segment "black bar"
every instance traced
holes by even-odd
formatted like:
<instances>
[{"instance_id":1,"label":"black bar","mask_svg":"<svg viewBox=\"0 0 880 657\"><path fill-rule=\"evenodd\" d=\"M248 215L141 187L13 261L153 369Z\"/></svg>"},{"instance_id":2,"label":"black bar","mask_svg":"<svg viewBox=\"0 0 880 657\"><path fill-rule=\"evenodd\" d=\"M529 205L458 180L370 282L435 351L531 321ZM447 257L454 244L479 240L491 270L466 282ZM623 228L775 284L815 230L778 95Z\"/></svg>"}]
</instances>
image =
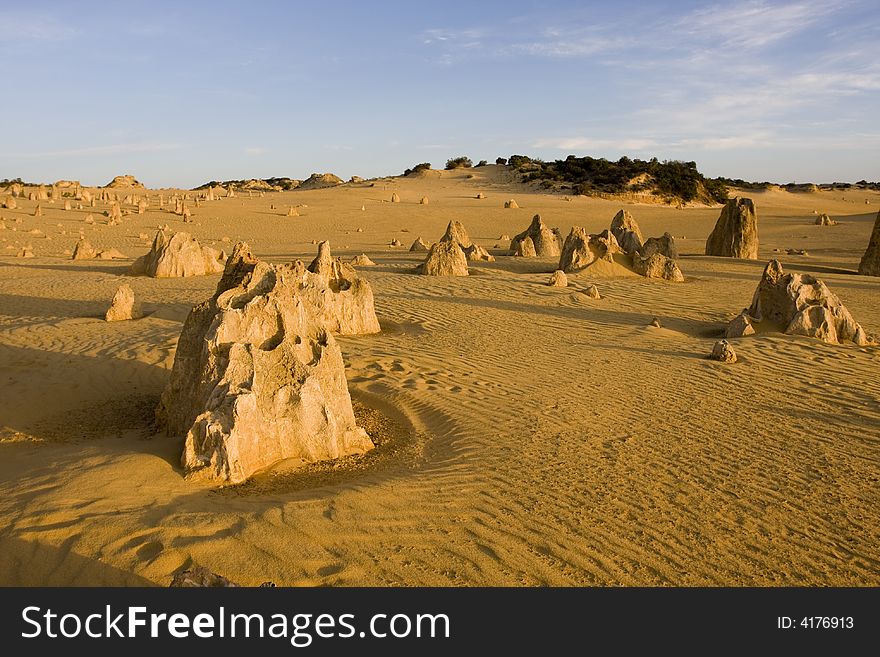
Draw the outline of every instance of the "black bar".
<instances>
[{"instance_id":1,"label":"black bar","mask_svg":"<svg viewBox=\"0 0 880 657\"><path fill-rule=\"evenodd\" d=\"M785 588L697 589L572 589L451 589L447 588L379 589L262 588L192 589L23 588L0 590L0 639L4 654L23 655L30 650L81 648L93 655L120 655L119 651L143 646L171 651L210 649L213 654L240 653L250 645L262 654L338 654L351 652L418 655L448 654L452 651L490 648L493 654L526 654L531 651L586 654L602 652L600 647L611 645L623 655L634 650L666 648L687 653L711 654L741 649L764 655L776 650L829 650L838 655L879 644L878 619L880 612L880 589ZM88 627L96 634L105 632L108 604L111 618L125 615L114 627L127 634L128 607L145 607L135 638L119 638L111 627L111 638L87 638L84 625L77 638L49 638L45 632L60 633L59 617L73 612L82 624L90 614L99 614ZM284 626L287 638L243 637L244 620L237 619L237 637L229 636L231 614L262 614L265 634L276 619L278 634ZM157 620L157 638L150 637L150 614L187 614L186 623L177 626L177 632L189 631L188 638L172 638L165 620ZM444 637L444 621L435 621L435 637L430 639L430 618L422 618L423 637L414 637L416 620L420 614L448 616L449 637ZM191 622L200 613L213 618L213 638L196 638ZM333 615L322 620L321 634L351 634L349 638L321 638L315 625L320 614ZM394 621L398 635L410 628L410 635L400 639L391 635L389 624L395 614L407 615ZM377 632L389 634L384 639L371 636L370 620L377 614L386 614L373 623ZM296 648L291 644L295 615L299 628ZM75 633L75 619L65 620L65 632ZM222 615L226 637L218 639ZM44 615L49 608L56 616L47 622ZM39 637L23 638L23 633L36 633L39 625ZM23 610L32 607L28 614L32 622L24 621ZM208 632L208 621L203 618L201 632ZM254 635L259 621L251 620Z\"/></svg>"}]
</instances>

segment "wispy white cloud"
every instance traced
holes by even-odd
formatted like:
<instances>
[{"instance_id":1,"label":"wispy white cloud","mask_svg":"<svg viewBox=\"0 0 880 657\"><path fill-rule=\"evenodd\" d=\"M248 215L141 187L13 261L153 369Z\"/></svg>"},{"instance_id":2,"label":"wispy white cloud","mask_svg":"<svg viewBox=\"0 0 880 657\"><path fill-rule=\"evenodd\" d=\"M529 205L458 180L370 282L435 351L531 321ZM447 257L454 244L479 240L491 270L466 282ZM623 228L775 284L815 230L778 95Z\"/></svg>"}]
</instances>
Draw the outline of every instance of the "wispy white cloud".
<instances>
[{"instance_id":1,"label":"wispy white cloud","mask_svg":"<svg viewBox=\"0 0 880 657\"><path fill-rule=\"evenodd\" d=\"M641 151L657 146L658 142L652 139L627 138L623 139L600 139L585 137L566 137L562 138L545 138L536 140L531 146L535 148L549 148L561 150L588 150Z\"/></svg>"},{"instance_id":2,"label":"wispy white cloud","mask_svg":"<svg viewBox=\"0 0 880 657\"><path fill-rule=\"evenodd\" d=\"M48 14L17 11L4 12L1 17L3 28L3 38L0 47L4 42L8 44L36 42L41 43L62 42L79 36L82 32L77 28L67 24Z\"/></svg>"},{"instance_id":3,"label":"wispy white cloud","mask_svg":"<svg viewBox=\"0 0 880 657\"><path fill-rule=\"evenodd\" d=\"M681 39L682 34L712 42L719 48L759 48L790 37L813 25L838 9L845 3L838 0L801 0L785 3L770 3L763 0L752 0L745 2L719 4L699 9L681 18L675 23L677 38Z\"/></svg>"},{"instance_id":4,"label":"wispy white cloud","mask_svg":"<svg viewBox=\"0 0 880 657\"><path fill-rule=\"evenodd\" d=\"M71 157L118 155L137 153L171 151L181 149L181 144L167 143L143 142L141 143L132 143L85 147L73 149L50 151L16 153L8 154L7 158L14 159L25 158L29 159L44 158Z\"/></svg>"}]
</instances>

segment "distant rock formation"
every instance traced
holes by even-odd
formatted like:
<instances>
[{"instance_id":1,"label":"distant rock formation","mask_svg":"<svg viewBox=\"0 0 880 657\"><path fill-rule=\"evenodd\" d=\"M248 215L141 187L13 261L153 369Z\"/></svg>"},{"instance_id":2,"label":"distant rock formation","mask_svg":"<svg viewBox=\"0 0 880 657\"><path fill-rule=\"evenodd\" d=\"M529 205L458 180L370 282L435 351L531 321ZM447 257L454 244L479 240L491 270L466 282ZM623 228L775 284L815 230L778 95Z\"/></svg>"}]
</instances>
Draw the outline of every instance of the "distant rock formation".
<instances>
[{"instance_id":1,"label":"distant rock formation","mask_svg":"<svg viewBox=\"0 0 880 657\"><path fill-rule=\"evenodd\" d=\"M130 320L140 317L140 310L136 302L133 290L128 284L123 284L117 290L112 299L111 304L105 315L105 321L117 321Z\"/></svg>"},{"instance_id":2,"label":"distant rock formation","mask_svg":"<svg viewBox=\"0 0 880 657\"><path fill-rule=\"evenodd\" d=\"M495 258L483 247L474 243L471 246L464 250L466 257L469 261L479 261L494 262Z\"/></svg>"},{"instance_id":3,"label":"distant rock formation","mask_svg":"<svg viewBox=\"0 0 880 657\"><path fill-rule=\"evenodd\" d=\"M274 265L257 260L243 242L235 245L213 298L194 307L183 327L169 383L157 408L157 420L169 435L186 435L181 461L188 476L239 484L256 472L286 458L310 462L363 453L375 447L364 430L356 424L345 377L342 353L330 330L316 318L321 313L310 307L314 299L331 293L324 280L332 281L332 274L325 271L329 255L318 258L320 275L307 271L302 262Z\"/></svg>"},{"instance_id":4,"label":"distant rock formation","mask_svg":"<svg viewBox=\"0 0 880 657\"><path fill-rule=\"evenodd\" d=\"M625 253L631 254L641 249L643 240L641 232L638 225L635 220L629 212L624 210L619 210L612 220L610 228L618 243Z\"/></svg>"},{"instance_id":5,"label":"distant rock formation","mask_svg":"<svg viewBox=\"0 0 880 657\"><path fill-rule=\"evenodd\" d=\"M310 177L301 183L298 188L307 190L325 188L343 184L343 180L337 176L331 173L313 173Z\"/></svg>"},{"instance_id":6,"label":"distant rock formation","mask_svg":"<svg viewBox=\"0 0 880 657\"><path fill-rule=\"evenodd\" d=\"M97 258L98 252L84 237L81 237L76 244L73 251L71 260L84 260Z\"/></svg>"},{"instance_id":7,"label":"distant rock formation","mask_svg":"<svg viewBox=\"0 0 880 657\"><path fill-rule=\"evenodd\" d=\"M878 211L868 245L859 265L858 274L869 276L880 276L880 211Z\"/></svg>"},{"instance_id":8,"label":"distant rock formation","mask_svg":"<svg viewBox=\"0 0 880 657\"><path fill-rule=\"evenodd\" d=\"M712 232L707 240L705 254L712 256L720 256L749 259L757 259L759 242L758 237L757 213L753 201L748 198L735 197L727 201Z\"/></svg>"},{"instance_id":9,"label":"distant rock formation","mask_svg":"<svg viewBox=\"0 0 880 657\"><path fill-rule=\"evenodd\" d=\"M504 202L504 208L507 209L518 209L519 207L517 203L514 199L511 199Z\"/></svg>"},{"instance_id":10,"label":"distant rock formation","mask_svg":"<svg viewBox=\"0 0 880 657\"><path fill-rule=\"evenodd\" d=\"M429 200L427 196L422 196L418 204L425 205L429 204Z\"/></svg>"},{"instance_id":11,"label":"distant rock formation","mask_svg":"<svg viewBox=\"0 0 880 657\"><path fill-rule=\"evenodd\" d=\"M105 186L106 188L119 189L119 188L126 189L133 188L144 189L144 185L137 180L133 175L120 175L122 176L117 176Z\"/></svg>"},{"instance_id":12,"label":"distant rock formation","mask_svg":"<svg viewBox=\"0 0 880 657\"><path fill-rule=\"evenodd\" d=\"M432 245L424 262L416 268L417 273L430 276L465 276L469 275L466 255L457 241L450 240L448 241L441 241Z\"/></svg>"},{"instance_id":13,"label":"distant rock formation","mask_svg":"<svg viewBox=\"0 0 880 657\"><path fill-rule=\"evenodd\" d=\"M352 258L351 263L354 266L375 266L376 263L371 260L366 254L361 254Z\"/></svg>"},{"instance_id":14,"label":"distant rock formation","mask_svg":"<svg viewBox=\"0 0 880 657\"><path fill-rule=\"evenodd\" d=\"M128 272L132 275L143 275L157 278L198 276L223 272L225 259L222 253L210 247L202 246L191 234L180 232L169 238L161 229L156 235L149 252L135 260Z\"/></svg>"},{"instance_id":15,"label":"distant rock formation","mask_svg":"<svg viewBox=\"0 0 880 657\"><path fill-rule=\"evenodd\" d=\"M495 258L486 251L486 249L473 243L462 223L453 219L450 221L444 234L441 238L439 242L456 242L465 254L467 260L472 261L482 261L494 262Z\"/></svg>"},{"instance_id":16,"label":"distant rock formation","mask_svg":"<svg viewBox=\"0 0 880 657\"><path fill-rule=\"evenodd\" d=\"M807 274L785 274L779 260L771 260L766 266L750 307L731 322L727 332L731 338L749 334L756 324L792 335L800 335L817 338L827 343L853 342L859 345L869 344L867 335L834 293L821 281Z\"/></svg>"},{"instance_id":17,"label":"distant rock formation","mask_svg":"<svg viewBox=\"0 0 880 657\"><path fill-rule=\"evenodd\" d=\"M509 252L512 255L527 255L527 251L534 251L534 255L541 257L558 257L561 253L561 245L557 234L548 226L544 223L540 215L536 213L527 229L514 237L511 241ZM519 249L520 243L529 238L533 245L533 249Z\"/></svg>"},{"instance_id":18,"label":"distant rock formation","mask_svg":"<svg viewBox=\"0 0 880 657\"><path fill-rule=\"evenodd\" d=\"M430 245L422 237L418 237L412 244L409 250L411 252L428 252L430 249Z\"/></svg>"},{"instance_id":19,"label":"distant rock formation","mask_svg":"<svg viewBox=\"0 0 880 657\"><path fill-rule=\"evenodd\" d=\"M832 226L837 225L838 222L834 220L826 213L822 213L816 218L815 223L816 225L825 226Z\"/></svg>"},{"instance_id":20,"label":"distant rock formation","mask_svg":"<svg viewBox=\"0 0 880 657\"><path fill-rule=\"evenodd\" d=\"M393 192L390 201L393 203L400 203L401 201L399 194L397 192Z\"/></svg>"},{"instance_id":21,"label":"distant rock formation","mask_svg":"<svg viewBox=\"0 0 880 657\"><path fill-rule=\"evenodd\" d=\"M575 273L583 270L598 260L605 260L612 263L614 254L623 253L614 236L608 229L597 235L588 234L584 228L577 226L573 226L562 247L558 269L568 273Z\"/></svg>"}]
</instances>

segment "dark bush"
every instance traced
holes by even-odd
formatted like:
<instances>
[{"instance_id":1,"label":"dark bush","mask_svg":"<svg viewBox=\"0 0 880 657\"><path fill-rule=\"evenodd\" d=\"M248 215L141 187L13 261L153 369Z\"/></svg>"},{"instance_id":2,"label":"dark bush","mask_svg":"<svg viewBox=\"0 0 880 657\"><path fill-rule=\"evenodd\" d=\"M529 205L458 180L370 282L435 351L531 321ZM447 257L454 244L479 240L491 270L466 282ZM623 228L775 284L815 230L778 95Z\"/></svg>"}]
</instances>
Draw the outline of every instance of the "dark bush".
<instances>
[{"instance_id":1,"label":"dark bush","mask_svg":"<svg viewBox=\"0 0 880 657\"><path fill-rule=\"evenodd\" d=\"M500 157L496 158L495 163L497 165L502 165L502 166L507 164L507 159L505 158Z\"/></svg>"},{"instance_id":2,"label":"dark bush","mask_svg":"<svg viewBox=\"0 0 880 657\"><path fill-rule=\"evenodd\" d=\"M616 162L601 158L568 156L565 160L547 162L516 155L509 159L510 165L519 170L527 170L523 176L523 181L547 181L572 184L575 193L582 194L636 192L651 189L662 196L687 202L696 199L701 193L701 187L711 199L721 202L727 198L727 188L724 181L707 179L698 171L695 162L669 161L660 162L656 157L648 161L623 157ZM645 173L649 180L630 186L630 181Z\"/></svg>"},{"instance_id":3,"label":"dark bush","mask_svg":"<svg viewBox=\"0 0 880 657\"><path fill-rule=\"evenodd\" d=\"M473 165L472 161L470 158L463 156L448 159L446 163L446 169L451 170L459 168L471 168Z\"/></svg>"},{"instance_id":4,"label":"dark bush","mask_svg":"<svg viewBox=\"0 0 880 657\"><path fill-rule=\"evenodd\" d=\"M482 167L487 166L488 163L487 160L481 160L474 166L478 167Z\"/></svg>"},{"instance_id":5,"label":"dark bush","mask_svg":"<svg viewBox=\"0 0 880 657\"><path fill-rule=\"evenodd\" d=\"M511 155L506 162L515 169L518 169L532 162L532 159L527 156L521 155Z\"/></svg>"},{"instance_id":6,"label":"dark bush","mask_svg":"<svg viewBox=\"0 0 880 657\"><path fill-rule=\"evenodd\" d=\"M417 173L421 171L430 170L431 164L426 162L415 165L413 168L405 170L403 175L405 176L409 175L413 173Z\"/></svg>"}]
</instances>

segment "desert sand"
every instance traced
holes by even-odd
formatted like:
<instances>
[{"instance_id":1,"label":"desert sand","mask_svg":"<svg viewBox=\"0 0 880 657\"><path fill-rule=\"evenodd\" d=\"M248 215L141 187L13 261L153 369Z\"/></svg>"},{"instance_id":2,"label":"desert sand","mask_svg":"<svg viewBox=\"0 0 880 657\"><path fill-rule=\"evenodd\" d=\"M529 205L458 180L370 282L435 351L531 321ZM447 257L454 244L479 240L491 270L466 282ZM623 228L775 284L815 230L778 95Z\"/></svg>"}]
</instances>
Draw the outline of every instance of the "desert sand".
<instances>
[{"instance_id":1,"label":"desert sand","mask_svg":"<svg viewBox=\"0 0 880 657\"><path fill-rule=\"evenodd\" d=\"M671 206L542 193L514 182L503 166L318 188L187 203L189 218L173 214L172 190L151 190L145 213L129 205L120 225L106 225L110 201L65 211L63 202L17 197L16 208L0 211L0 381L0 585L163 585L183 568L198 564L248 586L271 580L279 585L880 585L880 393L877 388L880 348L769 333L729 340L738 358L731 365L706 358L732 318L749 305L767 260L777 258L789 272L809 272L827 283L869 335L880 334L880 279L856 274L880 205L880 193L868 191L738 191L758 207L760 247L757 261L702 255L721 208ZM182 324L192 306L210 297L221 275L158 279L125 275L135 258L146 253L160 224L226 253L241 239L267 262L311 261L323 239L346 261L363 253L376 264L357 268L374 290L380 334L338 337L357 419L378 446L367 454L301 467L284 462L235 487L185 479L180 462L183 437L166 437L154 425L154 410L168 381ZM512 257L502 236L522 233L537 213L565 236L574 224L600 233L621 208L631 212L645 236L674 235L684 283L587 271L567 275L568 287L547 286L559 259ZM407 250L417 236L436 243L451 219L461 221L473 241L496 259L468 262L469 276L436 278L412 273L426 254ZM103 317L121 284L128 284L141 307L141 319L106 322ZM96 250L116 249L123 259L72 260L81 233ZM821 212L840 222L835 227L814 224ZM600 300L585 294L591 283L599 287ZM29 245L34 257L17 257Z\"/></svg>"}]
</instances>

